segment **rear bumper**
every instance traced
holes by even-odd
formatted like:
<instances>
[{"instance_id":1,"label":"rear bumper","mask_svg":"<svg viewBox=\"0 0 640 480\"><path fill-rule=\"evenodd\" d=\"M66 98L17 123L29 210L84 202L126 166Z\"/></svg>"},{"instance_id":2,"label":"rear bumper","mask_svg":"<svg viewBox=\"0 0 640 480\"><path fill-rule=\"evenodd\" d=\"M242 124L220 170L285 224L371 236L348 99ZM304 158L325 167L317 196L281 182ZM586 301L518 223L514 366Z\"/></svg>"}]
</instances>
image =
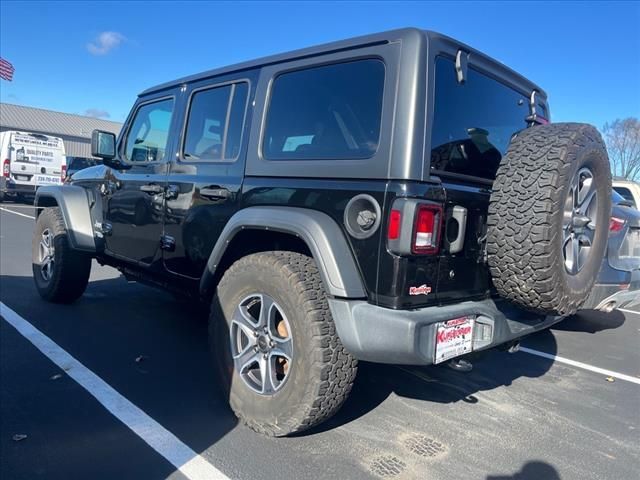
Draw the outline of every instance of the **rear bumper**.
<instances>
[{"instance_id":1,"label":"rear bumper","mask_svg":"<svg viewBox=\"0 0 640 480\"><path fill-rule=\"evenodd\" d=\"M12 181L7 181L7 177L0 177L0 192L6 193L25 194L34 194L36 190L36 185L24 185L16 183Z\"/></svg>"},{"instance_id":2,"label":"rear bumper","mask_svg":"<svg viewBox=\"0 0 640 480\"><path fill-rule=\"evenodd\" d=\"M476 338L476 332L487 330L474 327L473 351L485 350L520 338L553 325L564 318L531 314L502 301L489 299L476 302L465 302L453 305L428 307L414 310L394 310L372 305L364 301L358 301L331 299L329 302L337 331L345 348L358 359L367 361L392 364L427 365L434 363L437 323L469 315L476 316L476 325L480 324L490 326L492 334L489 339Z\"/></svg>"},{"instance_id":3,"label":"rear bumper","mask_svg":"<svg viewBox=\"0 0 640 480\"><path fill-rule=\"evenodd\" d=\"M640 270L636 270L630 274L630 279L624 284L629 286L621 290L621 284L608 284L596 283L593 288L589 297L582 307L584 309L597 309L597 310L609 308L623 308L634 305L640 305Z\"/></svg>"}]
</instances>

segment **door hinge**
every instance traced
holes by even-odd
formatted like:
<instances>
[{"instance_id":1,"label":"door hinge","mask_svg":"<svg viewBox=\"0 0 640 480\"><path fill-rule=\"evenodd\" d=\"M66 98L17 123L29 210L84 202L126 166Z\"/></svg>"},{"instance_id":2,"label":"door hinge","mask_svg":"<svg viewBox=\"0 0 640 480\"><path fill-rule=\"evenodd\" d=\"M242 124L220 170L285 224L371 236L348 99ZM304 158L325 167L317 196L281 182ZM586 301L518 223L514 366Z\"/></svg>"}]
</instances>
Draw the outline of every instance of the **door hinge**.
<instances>
[{"instance_id":1,"label":"door hinge","mask_svg":"<svg viewBox=\"0 0 640 480\"><path fill-rule=\"evenodd\" d=\"M160 247L161 249L166 251L173 252L175 249L175 245L176 243L174 238L168 235L162 235L160 241Z\"/></svg>"},{"instance_id":2,"label":"door hinge","mask_svg":"<svg viewBox=\"0 0 640 480\"><path fill-rule=\"evenodd\" d=\"M109 180L104 183L103 182L100 186L100 192L103 196L112 195L120 188L119 182L114 182Z\"/></svg>"},{"instance_id":3,"label":"door hinge","mask_svg":"<svg viewBox=\"0 0 640 480\"><path fill-rule=\"evenodd\" d=\"M112 224L104 222L98 222L98 221L94 223L94 230L98 237L109 236L112 234L112 228L113 230Z\"/></svg>"}]
</instances>

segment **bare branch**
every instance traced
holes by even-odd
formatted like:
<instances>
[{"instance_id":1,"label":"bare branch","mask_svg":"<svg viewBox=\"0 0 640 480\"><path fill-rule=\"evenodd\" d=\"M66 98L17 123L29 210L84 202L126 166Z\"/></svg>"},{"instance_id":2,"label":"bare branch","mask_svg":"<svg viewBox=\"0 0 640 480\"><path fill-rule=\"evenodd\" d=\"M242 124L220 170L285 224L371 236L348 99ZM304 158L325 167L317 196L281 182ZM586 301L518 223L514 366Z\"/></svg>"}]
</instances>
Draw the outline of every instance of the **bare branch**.
<instances>
[{"instance_id":1,"label":"bare branch","mask_svg":"<svg viewBox=\"0 0 640 480\"><path fill-rule=\"evenodd\" d=\"M602 133L607 146L608 153L611 165L611 169L614 176L621 176L627 179L633 180L640 175L640 119L633 117L622 119L617 119L610 123L608 122L603 126Z\"/></svg>"}]
</instances>

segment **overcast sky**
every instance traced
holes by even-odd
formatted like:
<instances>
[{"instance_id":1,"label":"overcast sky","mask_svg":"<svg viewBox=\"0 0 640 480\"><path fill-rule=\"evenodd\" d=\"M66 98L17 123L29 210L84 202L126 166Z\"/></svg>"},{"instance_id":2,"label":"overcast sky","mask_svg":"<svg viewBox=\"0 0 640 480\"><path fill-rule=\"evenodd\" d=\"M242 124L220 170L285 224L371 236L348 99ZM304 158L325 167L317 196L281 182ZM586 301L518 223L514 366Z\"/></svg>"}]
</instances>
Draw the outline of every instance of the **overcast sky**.
<instances>
[{"instance_id":1,"label":"overcast sky","mask_svg":"<svg viewBox=\"0 0 640 480\"><path fill-rule=\"evenodd\" d=\"M435 30L463 41L499 60L541 85L549 94L553 121L588 121L599 127L605 122L619 117L640 116L640 3L594 2L513 2L414 3L410 2L235 2L231 3L115 2L2 2L0 6L0 55L15 66L14 82L0 81L0 99L4 102L96 116L122 122L137 94L147 87L185 75L258 57L358 35L407 26Z\"/></svg>"}]
</instances>

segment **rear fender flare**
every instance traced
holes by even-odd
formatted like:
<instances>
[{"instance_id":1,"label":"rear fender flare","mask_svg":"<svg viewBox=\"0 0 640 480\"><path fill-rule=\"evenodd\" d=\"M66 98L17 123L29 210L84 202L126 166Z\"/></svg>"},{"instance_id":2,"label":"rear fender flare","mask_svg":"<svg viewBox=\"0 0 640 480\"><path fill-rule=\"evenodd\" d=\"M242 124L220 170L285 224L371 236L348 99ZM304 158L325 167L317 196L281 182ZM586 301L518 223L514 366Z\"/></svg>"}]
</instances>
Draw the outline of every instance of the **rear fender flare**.
<instances>
[{"instance_id":1,"label":"rear fender flare","mask_svg":"<svg viewBox=\"0 0 640 480\"><path fill-rule=\"evenodd\" d=\"M204 273L201 279L200 288L201 294L206 297L214 287L214 277L217 268L227 248L231 243L236 234L244 229L270 230L295 235L306 243L318 267L328 293L333 296L347 298L367 298L360 274L345 236L336 222L326 214L318 211L294 207L279 207L257 206L243 209L234 214L224 228L211 253Z\"/></svg>"}]
</instances>

